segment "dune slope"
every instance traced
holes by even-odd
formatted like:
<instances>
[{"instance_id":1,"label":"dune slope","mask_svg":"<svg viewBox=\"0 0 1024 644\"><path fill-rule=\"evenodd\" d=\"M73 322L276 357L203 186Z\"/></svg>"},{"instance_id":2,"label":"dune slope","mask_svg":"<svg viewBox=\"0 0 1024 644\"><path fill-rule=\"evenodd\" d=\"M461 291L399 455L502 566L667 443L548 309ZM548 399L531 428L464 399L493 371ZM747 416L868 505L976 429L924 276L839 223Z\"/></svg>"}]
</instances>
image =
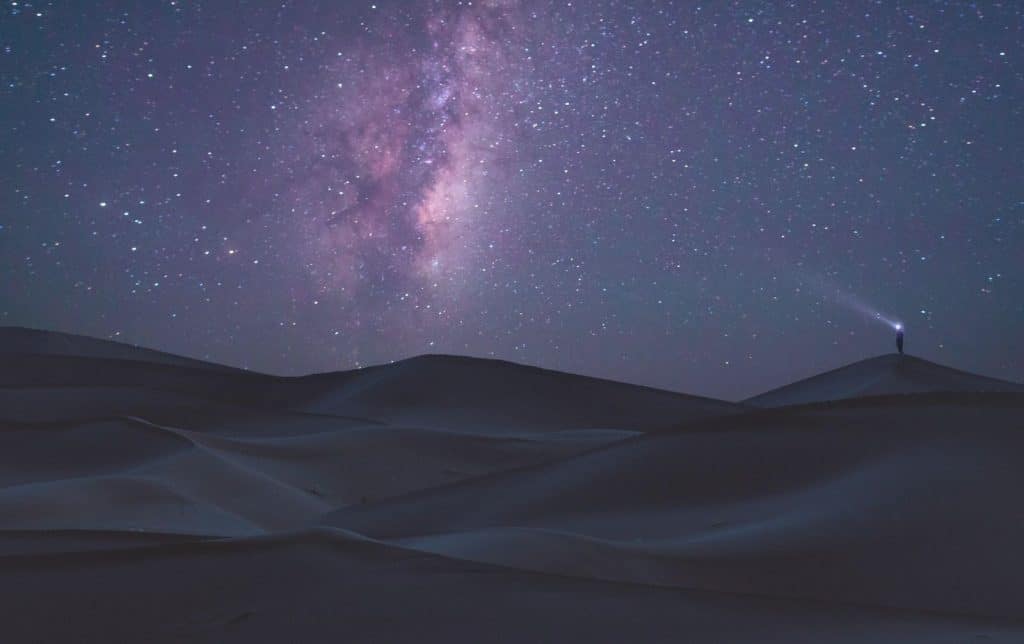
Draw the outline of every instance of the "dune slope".
<instances>
[{"instance_id":1,"label":"dune slope","mask_svg":"<svg viewBox=\"0 0 1024 644\"><path fill-rule=\"evenodd\" d=\"M1024 516L1015 509L1024 485L1024 397L979 402L976 396L961 403L915 405L912 400L874 405L835 406L790 413L761 413L634 439L564 460L413 494L367 507L352 507L325 516L324 523L404 545L450 556L558 573L693 588L831 600L922 610L1024 617L1018 599L1024 591L1024 562L1017 545L1024 540Z\"/></svg>"}]
</instances>

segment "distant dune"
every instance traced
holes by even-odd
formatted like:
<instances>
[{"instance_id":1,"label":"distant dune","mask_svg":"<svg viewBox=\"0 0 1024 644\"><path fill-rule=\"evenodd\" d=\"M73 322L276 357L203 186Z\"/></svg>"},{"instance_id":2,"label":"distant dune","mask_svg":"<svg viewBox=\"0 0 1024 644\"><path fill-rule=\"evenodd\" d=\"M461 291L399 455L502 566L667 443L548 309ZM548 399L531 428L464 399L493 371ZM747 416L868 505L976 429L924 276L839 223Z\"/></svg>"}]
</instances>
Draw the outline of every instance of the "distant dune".
<instances>
[{"instance_id":1,"label":"distant dune","mask_svg":"<svg viewBox=\"0 0 1024 644\"><path fill-rule=\"evenodd\" d=\"M738 411L740 407L731 403L587 377L556 372L502 361L437 355L428 355L344 375L341 387L328 386L321 394L301 405L303 410L319 413L345 413L422 426L492 433L498 430L535 432L540 431L593 428L644 430L665 427L678 422L717 416ZM314 388L332 384L337 376L329 375L303 378L302 385Z\"/></svg>"},{"instance_id":2,"label":"distant dune","mask_svg":"<svg viewBox=\"0 0 1024 644\"><path fill-rule=\"evenodd\" d=\"M87 336L62 333L19 327L0 327L0 356L15 354L44 355L123 360L129 360L159 364L204 368L225 371L236 371L235 369L212 363L145 348Z\"/></svg>"},{"instance_id":3,"label":"distant dune","mask_svg":"<svg viewBox=\"0 0 1024 644\"><path fill-rule=\"evenodd\" d=\"M940 365L908 355L888 354L855 363L778 388L747 399L746 403L758 406L771 407L871 396L937 392L1024 392L1024 385L982 376Z\"/></svg>"},{"instance_id":4,"label":"distant dune","mask_svg":"<svg viewBox=\"0 0 1024 644\"><path fill-rule=\"evenodd\" d=\"M16 400L3 418L43 419L39 413L48 388L57 399L50 410L52 420L68 418L67 409L89 410L88 416L105 412L94 402L101 397L110 400L106 413L119 414L138 407L140 396L168 406L197 404L197 399L210 404L260 410L274 409L336 417L352 417L381 422L472 433L532 433L573 429L652 430L681 422L737 412L743 407L732 403L493 360L436 355L423 356L386 365L345 372L296 377L279 377L225 368L157 352L79 336L0 328L0 385L27 390L34 396L29 409L19 409Z\"/></svg>"},{"instance_id":5,"label":"distant dune","mask_svg":"<svg viewBox=\"0 0 1024 644\"><path fill-rule=\"evenodd\" d=\"M286 378L246 372L116 343L26 329L0 329L0 599L5 607L4 641L180 641L467 640L931 642L1024 641L1024 514L1024 387L905 357L881 355L735 404L490 360L431 355L355 371Z\"/></svg>"}]
</instances>

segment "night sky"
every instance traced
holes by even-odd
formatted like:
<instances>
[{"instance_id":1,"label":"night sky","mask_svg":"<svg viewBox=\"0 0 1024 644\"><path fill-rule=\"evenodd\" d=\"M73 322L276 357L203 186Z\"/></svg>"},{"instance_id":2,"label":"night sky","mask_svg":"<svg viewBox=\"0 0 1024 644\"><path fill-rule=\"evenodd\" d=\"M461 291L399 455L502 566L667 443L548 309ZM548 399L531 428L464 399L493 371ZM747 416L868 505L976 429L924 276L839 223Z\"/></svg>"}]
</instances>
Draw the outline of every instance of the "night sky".
<instances>
[{"instance_id":1,"label":"night sky","mask_svg":"<svg viewBox=\"0 0 1024 644\"><path fill-rule=\"evenodd\" d=\"M994 376L1024 381L1024 4L1016 2L660 2L487 0L472 2L214 1L4 2L0 18L0 322L106 337L271 373L292 374L345 369L432 352L488 356L732 400L896 347L888 319L905 323L908 353Z\"/></svg>"}]
</instances>

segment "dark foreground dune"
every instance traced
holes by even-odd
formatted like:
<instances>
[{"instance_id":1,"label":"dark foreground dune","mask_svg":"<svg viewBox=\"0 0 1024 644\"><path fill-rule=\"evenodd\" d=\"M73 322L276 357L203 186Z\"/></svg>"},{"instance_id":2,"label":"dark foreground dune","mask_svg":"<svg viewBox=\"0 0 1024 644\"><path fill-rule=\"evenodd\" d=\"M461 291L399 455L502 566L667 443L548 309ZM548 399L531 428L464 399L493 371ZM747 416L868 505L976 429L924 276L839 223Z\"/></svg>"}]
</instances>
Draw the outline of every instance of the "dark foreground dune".
<instances>
[{"instance_id":1,"label":"dark foreground dune","mask_svg":"<svg viewBox=\"0 0 1024 644\"><path fill-rule=\"evenodd\" d=\"M0 594L5 614L5 642L209 642L458 641L531 642L537 641L880 642L1018 642L1024 629L1013 621L878 609L821 602L796 602L763 597L687 591L537 574L431 556L326 533L310 533L269 538L160 545L111 539L111 550L85 550L74 534L68 547L81 551L4 557Z\"/></svg>"},{"instance_id":2,"label":"dark foreground dune","mask_svg":"<svg viewBox=\"0 0 1024 644\"><path fill-rule=\"evenodd\" d=\"M777 390L739 405L487 360L430 356L358 371L281 379L98 340L20 329L0 329L0 636L5 641L484 641L931 642L1024 641L1024 394L1015 386L907 357L883 356Z\"/></svg>"}]
</instances>

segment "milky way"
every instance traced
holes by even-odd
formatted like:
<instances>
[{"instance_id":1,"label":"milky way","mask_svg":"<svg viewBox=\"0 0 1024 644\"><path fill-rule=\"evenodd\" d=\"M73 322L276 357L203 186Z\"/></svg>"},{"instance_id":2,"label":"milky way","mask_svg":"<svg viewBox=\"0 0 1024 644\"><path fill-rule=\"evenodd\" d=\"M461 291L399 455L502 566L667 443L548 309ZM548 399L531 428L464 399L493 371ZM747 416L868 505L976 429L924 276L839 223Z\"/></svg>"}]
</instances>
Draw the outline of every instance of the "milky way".
<instances>
[{"instance_id":1,"label":"milky way","mask_svg":"<svg viewBox=\"0 0 1024 644\"><path fill-rule=\"evenodd\" d=\"M1022 14L1018 4L732 3L490 1L476 2L190 2L8 3L0 17L0 170L0 322L92 334L276 373L337 370L431 352L490 356L709 395L736 397L892 348L890 331L872 316L903 320L913 354L998 376L1024 379L1024 236Z\"/></svg>"},{"instance_id":2,"label":"milky way","mask_svg":"<svg viewBox=\"0 0 1024 644\"><path fill-rule=\"evenodd\" d=\"M508 89L527 66L517 35L512 6L484 7L457 11L430 11L397 25L383 18L371 33L350 44L313 79L315 96L296 136L298 156L291 167L289 204L296 204L323 290L339 287L355 292L380 275L393 287L423 288L423 280L449 282L471 267L471 252L488 211L480 209L501 174L495 167L516 111L511 105L526 100Z\"/></svg>"}]
</instances>

